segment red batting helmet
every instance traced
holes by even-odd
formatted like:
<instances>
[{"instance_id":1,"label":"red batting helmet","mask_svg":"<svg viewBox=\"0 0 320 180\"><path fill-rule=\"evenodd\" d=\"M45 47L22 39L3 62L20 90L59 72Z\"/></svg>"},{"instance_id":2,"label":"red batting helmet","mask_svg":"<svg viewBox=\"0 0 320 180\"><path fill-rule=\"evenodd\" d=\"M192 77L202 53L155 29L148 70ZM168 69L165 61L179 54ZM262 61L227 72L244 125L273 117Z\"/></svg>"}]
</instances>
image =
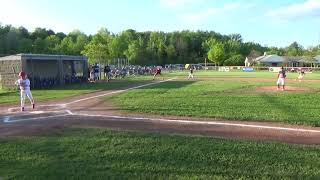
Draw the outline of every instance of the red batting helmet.
<instances>
[{"instance_id":1,"label":"red batting helmet","mask_svg":"<svg viewBox=\"0 0 320 180\"><path fill-rule=\"evenodd\" d=\"M20 71L22 72L19 72L19 76L23 78L27 77L26 76L26 73L24 71Z\"/></svg>"}]
</instances>

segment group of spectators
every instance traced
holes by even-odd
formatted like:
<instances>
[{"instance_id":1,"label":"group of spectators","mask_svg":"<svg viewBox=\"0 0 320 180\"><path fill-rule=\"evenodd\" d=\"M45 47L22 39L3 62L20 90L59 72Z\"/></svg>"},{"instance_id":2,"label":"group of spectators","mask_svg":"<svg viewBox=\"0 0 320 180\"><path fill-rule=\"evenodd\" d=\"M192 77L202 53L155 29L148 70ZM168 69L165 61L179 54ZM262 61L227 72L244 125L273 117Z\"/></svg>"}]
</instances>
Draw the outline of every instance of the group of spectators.
<instances>
[{"instance_id":1,"label":"group of spectators","mask_svg":"<svg viewBox=\"0 0 320 180\"><path fill-rule=\"evenodd\" d=\"M90 65L88 69L88 73L89 81L91 82L95 82L95 81L100 79L99 72L100 74L100 66L96 63L97 64Z\"/></svg>"},{"instance_id":2,"label":"group of spectators","mask_svg":"<svg viewBox=\"0 0 320 180\"><path fill-rule=\"evenodd\" d=\"M103 79L108 81L111 79L115 79L119 78L121 79L129 76L144 75L153 75L156 67L154 66L137 66L133 65L121 67L121 68L113 66L108 64L104 66L100 66L99 64L94 64L89 66L88 71L88 78L89 82L95 82L95 81ZM103 75L103 78L101 78L101 75Z\"/></svg>"}]
</instances>

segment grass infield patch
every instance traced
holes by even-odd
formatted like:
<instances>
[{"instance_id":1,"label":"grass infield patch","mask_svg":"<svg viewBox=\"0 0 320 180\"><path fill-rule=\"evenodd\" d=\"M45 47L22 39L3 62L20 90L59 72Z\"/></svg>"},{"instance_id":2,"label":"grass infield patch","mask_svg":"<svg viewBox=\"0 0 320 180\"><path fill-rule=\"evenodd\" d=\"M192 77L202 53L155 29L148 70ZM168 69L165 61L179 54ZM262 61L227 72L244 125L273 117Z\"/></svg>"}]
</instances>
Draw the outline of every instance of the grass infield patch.
<instances>
[{"instance_id":1,"label":"grass infield patch","mask_svg":"<svg viewBox=\"0 0 320 180\"><path fill-rule=\"evenodd\" d=\"M291 82L289 86L296 87L305 87L311 90L309 91L260 92L256 90L260 86L273 86L276 90L275 82L261 82L239 81L173 81L133 90L120 94L115 95L111 97L106 98L123 111L135 113L146 113L164 115L169 115L218 118L234 120L282 122L293 124L301 124L315 126L320 126L320 116L319 112L320 106L319 102L320 96L320 87L319 83L295 82Z\"/></svg>"},{"instance_id":2,"label":"grass infield patch","mask_svg":"<svg viewBox=\"0 0 320 180\"><path fill-rule=\"evenodd\" d=\"M107 83L108 82L90 83L86 83L69 85L61 86L56 87L47 89L31 89L32 94L36 101L36 102L49 100L56 99L62 99L68 97L89 93L102 90L115 90L121 88L126 87L132 84L139 83L144 83L148 82L145 78L141 77L142 78L129 78L122 80L114 80ZM12 91L2 90L0 88L0 104L12 104L14 103L19 104L20 92L19 90ZM28 100L25 101L28 103Z\"/></svg>"}]
</instances>

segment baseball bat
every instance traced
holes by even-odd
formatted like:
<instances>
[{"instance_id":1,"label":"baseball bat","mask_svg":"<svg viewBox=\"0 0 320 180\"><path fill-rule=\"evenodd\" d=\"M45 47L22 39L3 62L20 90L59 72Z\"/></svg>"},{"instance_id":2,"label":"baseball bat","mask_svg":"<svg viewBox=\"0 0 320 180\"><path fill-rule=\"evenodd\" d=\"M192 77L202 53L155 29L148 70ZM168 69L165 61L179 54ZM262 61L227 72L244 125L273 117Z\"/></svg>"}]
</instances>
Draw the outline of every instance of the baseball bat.
<instances>
[{"instance_id":1,"label":"baseball bat","mask_svg":"<svg viewBox=\"0 0 320 180\"><path fill-rule=\"evenodd\" d=\"M14 75L15 79L17 76L17 74L14 67L12 67L12 68ZM17 90L19 90L19 87L17 87Z\"/></svg>"}]
</instances>

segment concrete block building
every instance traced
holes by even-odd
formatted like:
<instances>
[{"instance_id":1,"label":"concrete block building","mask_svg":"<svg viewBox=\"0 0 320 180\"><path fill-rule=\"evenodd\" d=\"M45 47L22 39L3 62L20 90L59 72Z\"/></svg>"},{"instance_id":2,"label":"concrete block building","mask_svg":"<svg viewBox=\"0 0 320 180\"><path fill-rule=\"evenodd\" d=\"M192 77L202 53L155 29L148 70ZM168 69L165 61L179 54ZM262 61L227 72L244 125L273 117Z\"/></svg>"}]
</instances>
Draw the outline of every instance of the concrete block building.
<instances>
[{"instance_id":1,"label":"concrete block building","mask_svg":"<svg viewBox=\"0 0 320 180\"><path fill-rule=\"evenodd\" d=\"M88 70L88 61L86 57L82 56L51 55L41 54L18 54L0 58L0 86L6 88L11 88L15 86L14 83L17 78L18 80L18 73L21 71L25 71L27 74L33 88L39 88L68 83L79 82L87 79L88 77L87 68Z\"/></svg>"}]
</instances>

